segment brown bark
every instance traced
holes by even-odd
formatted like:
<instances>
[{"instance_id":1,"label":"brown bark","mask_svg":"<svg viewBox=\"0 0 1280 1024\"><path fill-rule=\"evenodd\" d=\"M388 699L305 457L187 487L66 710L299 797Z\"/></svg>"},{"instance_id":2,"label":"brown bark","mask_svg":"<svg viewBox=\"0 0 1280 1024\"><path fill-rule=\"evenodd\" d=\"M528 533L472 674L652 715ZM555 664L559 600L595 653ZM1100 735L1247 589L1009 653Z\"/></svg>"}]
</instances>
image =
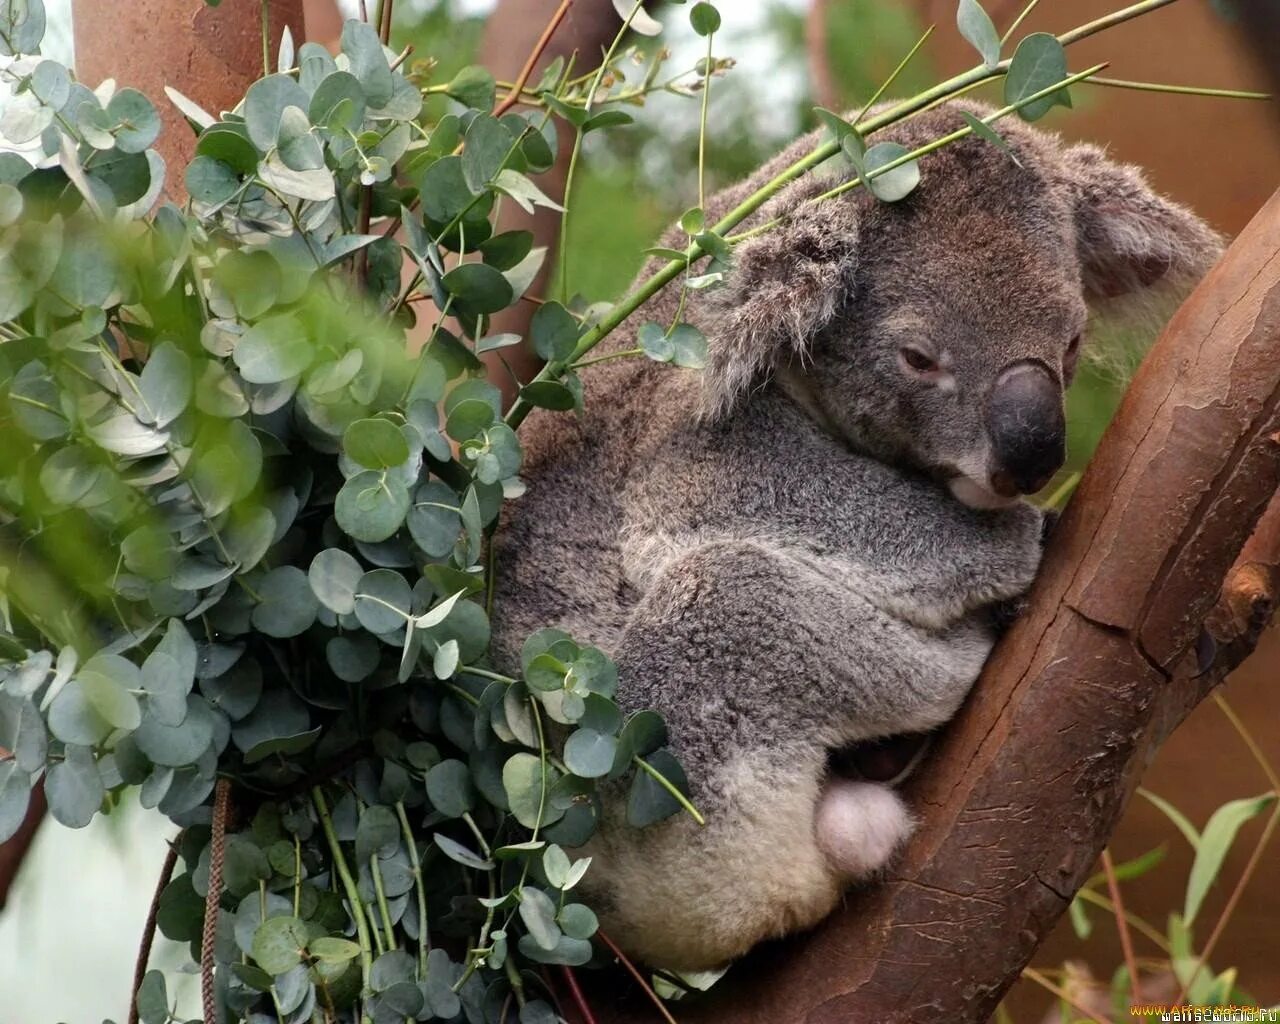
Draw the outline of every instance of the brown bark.
<instances>
[{"instance_id":1,"label":"brown bark","mask_svg":"<svg viewBox=\"0 0 1280 1024\"><path fill-rule=\"evenodd\" d=\"M965 709L907 795L925 822L898 866L882 884L852 896L847 907L811 934L759 950L732 972L704 1006L681 1009L682 1024L788 1024L984 1022L1089 873L1147 763L1174 727L1252 648L1273 610L1280 568L1280 383L1280 197L1277 192L1175 316L1141 368L1056 532L1031 598L1031 610L998 648ZM605 1020L648 1019L638 1003Z\"/></svg>"},{"instance_id":2,"label":"brown bark","mask_svg":"<svg viewBox=\"0 0 1280 1024\"><path fill-rule=\"evenodd\" d=\"M128 4L97 0L73 0L73 23L77 76L92 87L105 78L115 78L119 85L140 89L156 104L165 126L155 147L167 164L165 195L179 204L186 200L182 175L194 151L195 135L164 94L164 86L170 85L215 115L239 102L250 84L263 74L261 7L257 0L225 0L215 8L198 0L132 0ZM284 28L287 24L297 45L305 39L302 0L270 0L269 20L270 70L275 71L275 58Z\"/></svg>"}]
</instances>

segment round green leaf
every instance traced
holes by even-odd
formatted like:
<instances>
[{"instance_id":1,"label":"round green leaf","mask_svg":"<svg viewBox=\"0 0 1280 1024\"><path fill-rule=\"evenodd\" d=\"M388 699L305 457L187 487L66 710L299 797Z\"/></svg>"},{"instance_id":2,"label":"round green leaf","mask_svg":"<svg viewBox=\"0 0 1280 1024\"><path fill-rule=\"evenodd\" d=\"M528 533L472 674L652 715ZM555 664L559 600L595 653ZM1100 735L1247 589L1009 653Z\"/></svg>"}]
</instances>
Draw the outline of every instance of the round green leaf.
<instances>
[{"instance_id":1,"label":"round green leaf","mask_svg":"<svg viewBox=\"0 0 1280 1024\"><path fill-rule=\"evenodd\" d=\"M104 739L113 728L96 709L78 680L71 680L57 694L48 710L48 726L54 736L66 743L93 745Z\"/></svg>"},{"instance_id":2,"label":"round green leaf","mask_svg":"<svg viewBox=\"0 0 1280 1024\"><path fill-rule=\"evenodd\" d=\"M19 767L25 772L34 772L44 767L48 744L45 724L33 702L11 694L0 692L0 747L12 753Z\"/></svg>"},{"instance_id":3,"label":"round green leaf","mask_svg":"<svg viewBox=\"0 0 1280 1024\"><path fill-rule=\"evenodd\" d=\"M13 760L0 762L0 843L4 843L16 833L25 819L30 798L31 784L29 773L20 768Z\"/></svg>"},{"instance_id":4,"label":"round green leaf","mask_svg":"<svg viewBox=\"0 0 1280 1024\"><path fill-rule=\"evenodd\" d=\"M1005 105L1013 105L1069 76L1065 49L1055 36L1044 31L1027 35L1019 44L1011 61L1004 83ZM1065 88L1020 107L1017 114L1026 121L1036 121L1056 105L1070 106L1069 94Z\"/></svg>"},{"instance_id":5,"label":"round green leaf","mask_svg":"<svg viewBox=\"0 0 1280 1024\"><path fill-rule=\"evenodd\" d=\"M106 109L115 126L114 131L116 148L125 153L141 153L154 143L159 134L161 126L160 118L154 106L146 96L132 88L123 88L114 93L107 105Z\"/></svg>"},{"instance_id":6,"label":"round green leaf","mask_svg":"<svg viewBox=\"0 0 1280 1024\"><path fill-rule=\"evenodd\" d=\"M304 110L308 108L310 99L302 88L290 75L274 74L256 81L248 90L243 105L245 124L250 139L260 152L264 154L276 145L283 113L287 107L292 106Z\"/></svg>"},{"instance_id":7,"label":"round green leaf","mask_svg":"<svg viewBox=\"0 0 1280 1024\"><path fill-rule=\"evenodd\" d=\"M163 342L152 349L140 376L139 387L142 404L137 413L146 423L159 427L165 427L185 410L191 399L193 384L190 358L171 342Z\"/></svg>"},{"instance_id":8,"label":"round green leaf","mask_svg":"<svg viewBox=\"0 0 1280 1024\"><path fill-rule=\"evenodd\" d=\"M407 514L406 522L410 535L424 554L431 558L438 558L449 554L457 541L461 526L459 501L455 492L439 481L433 480L419 486L414 492L412 505Z\"/></svg>"},{"instance_id":9,"label":"round green leaf","mask_svg":"<svg viewBox=\"0 0 1280 1024\"><path fill-rule=\"evenodd\" d=\"M454 297L453 308L462 313L474 315L495 313L505 308L514 300L512 285L500 271L486 264L473 262L459 265L443 276L442 282L446 290Z\"/></svg>"},{"instance_id":10,"label":"round green leaf","mask_svg":"<svg viewBox=\"0 0 1280 1024\"><path fill-rule=\"evenodd\" d=\"M427 796L436 810L448 817L455 818L471 810L474 805L474 791L467 766L461 761L450 759L435 765L426 775Z\"/></svg>"},{"instance_id":11,"label":"round green leaf","mask_svg":"<svg viewBox=\"0 0 1280 1024\"><path fill-rule=\"evenodd\" d=\"M916 188L921 177L917 160L911 160L873 177L869 174L907 155L909 151L898 143L886 142L869 147L864 158L864 165L868 175L864 180L871 192L879 199L886 202L896 202L906 197Z\"/></svg>"},{"instance_id":12,"label":"round green leaf","mask_svg":"<svg viewBox=\"0 0 1280 1024\"><path fill-rule=\"evenodd\" d=\"M615 737L601 733L589 728L579 728L567 739L564 750L564 762L571 772L584 778L596 778L605 776L611 771L617 749L617 741Z\"/></svg>"},{"instance_id":13,"label":"round green leaf","mask_svg":"<svg viewBox=\"0 0 1280 1024\"><path fill-rule=\"evenodd\" d=\"M648 772L638 767L631 788L627 805L627 822L634 827L642 828L663 820L682 810L681 804ZM665 749L660 749L645 757L646 762L678 790L687 796L688 784L682 765Z\"/></svg>"},{"instance_id":14,"label":"round green leaf","mask_svg":"<svg viewBox=\"0 0 1280 1024\"><path fill-rule=\"evenodd\" d=\"M530 332L536 352L544 359L563 361L571 356L577 343L579 335L579 323L559 302L549 301L538 307L531 320Z\"/></svg>"},{"instance_id":15,"label":"round green leaf","mask_svg":"<svg viewBox=\"0 0 1280 1024\"><path fill-rule=\"evenodd\" d=\"M356 617L365 628L376 634L391 633L404 626L409 618L412 602L412 589L403 576L394 570L382 568L370 571L361 577L354 594L354 608Z\"/></svg>"},{"instance_id":16,"label":"round green leaf","mask_svg":"<svg viewBox=\"0 0 1280 1024\"><path fill-rule=\"evenodd\" d=\"M275 384L299 375L310 365L314 352L304 326L294 313L285 313L262 320L247 331L235 348L233 358L244 380L257 384Z\"/></svg>"},{"instance_id":17,"label":"round green leaf","mask_svg":"<svg viewBox=\"0 0 1280 1024\"><path fill-rule=\"evenodd\" d=\"M139 750L156 765L175 768L196 763L213 742L215 720L207 702L193 693L187 697L187 711L179 726L167 726L149 715L132 735Z\"/></svg>"},{"instance_id":18,"label":"round green leaf","mask_svg":"<svg viewBox=\"0 0 1280 1024\"><path fill-rule=\"evenodd\" d=\"M690 22L696 33L700 36L707 36L718 30L721 24L721 17L718 11L712 4L705 2L699 2L694 5L690 12Z\"/></svg>"},{"instance_id":19,"label":"round green leaf","mask_svg":"<svg viewBox=\"0 0 1280 1024\"><path fill-rule=\"evenodd\" d=\"M404 521L410 505L410 497L405 483L395 475L369 470L348 479L337 495L335 503L335 517L342 530L354 539L368 543L376 543L386 540L396 532Z\"/></svg>"},{"instance_id":20,"label":"round green leaf","mask_svg":"<svg viewBox=\"0 0 1280 1024\"><path fill-rule=\"evenodd\" d=\"M45 776L45 793L52 816L62 824L74 828L80 828L89 824L104 799L105 789L92 752L88 747L67 744L62 761L51 766Z\"/></svg>"},{"instance_id":21,"label":"round green leaf","mask_svg":"<svg viewBox=\"0 0 1280 1024\"><path fill-rule=\"evenodd\" d=\"M355 593L364 571L359 562L349 553L337 548L329 548L318 553L312 562L308 572L308 577L312 590L319 601L326 607L340 615L352 614L355 609Z\"/></svg>"},{"instance_id":22,"label":"round green leaf","mask_svg":"<svg viewBox=\"0 0 1280 1024\"><path fill-rule=\"evenodd\" d=\"M355 420L345 431L342 443L344 453L355 462L369 469L384 469L398 466L409 460L410 453L408 444L400 428L388 420L381 418Z\"/></svg>"},{"instance_id":23,"label":"round green leaf","mask_svg":"<svg viewBox=\"0 0 1280 1024\"><path fill-rule=\"evenodd\" d=\"M102 719L115 728L130 730L137 728L141 721L141 709L132 692L141 688L141 676L138 667L119 655L103 654L94 656L78 670L77 677L87 698Z\"/></svg>"},{"instance_id":24,"label":"round green leaf","mask_svg":"<svg viewBox=\"0 0 1280 1024\"><path fill-rule=\"evenodd\" d=\"M225 203L233 197L241 186L241 181L236 171L228 165L207 155L197 155L187 167L184 179L188 193L194 202L216 207Z\"/></svg>"},{"instance_id":25,"label":"round green leaf","mask_svg":"<svg viewBox=\"0 0 1280 1024\"><path fill-rule=\"evenodd\" d=\"M522 752L513 755L504 763L502 774L503 787L507 797L511 811L518 821L527 828L536 828L540 824L551 824L563 815L563 811L553 806L549 799L549 792L556 779L555 769L548 767L545 773L540 758L534 755Z\"/></svg>"},{"instance_id":26,"label":"round green leaf","mask_svg":"<svg viewBox=\"0 0 1280 1024\"><path fill-rule=\"evenodd\" d=\"M295 917L271 917L261 923L254 934L252 944L252 955L258 966L271 975L282 974L302 962L307 950L310 934L306 923Z\"/></svg>"},{"instance_id":27,"label":"round green leaf","mask_svg":"<svg viewBox=\"0 0 1280 1024\"><path fill-rule=\"evenodd\" d=\"M254 320L266 313L279 300L283 279L280 263L268 252L262 249L250 251L239 249L226 253L214 267L213 279L231 301L240 317L246 320Z\"/></svg>"},{"instance_id":28,"label":"round green leaf","mask_svg":"<svg viewBox=\"0 0 1280 1024\"><path fill-rule=\"evenodd\" d=\"M308 575L296 566L282 566L272 570L255 585L259 600L252 614L252 622L255 628L269 636L284 638L296 636L308 629L315 620L320 605L309 583Z\"/></svg>"}]
</instances>

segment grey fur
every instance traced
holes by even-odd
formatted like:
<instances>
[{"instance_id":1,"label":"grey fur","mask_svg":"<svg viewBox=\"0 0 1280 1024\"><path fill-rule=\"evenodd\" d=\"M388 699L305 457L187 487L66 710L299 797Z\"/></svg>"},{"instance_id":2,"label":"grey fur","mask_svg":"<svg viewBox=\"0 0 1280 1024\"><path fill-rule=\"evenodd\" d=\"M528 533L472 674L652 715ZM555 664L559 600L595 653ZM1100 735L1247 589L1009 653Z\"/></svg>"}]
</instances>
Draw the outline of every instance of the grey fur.
<instances>
[{"instance_id":1,"label":"grey fur","mask_svg":"<svg viewBox=\"0 0 1280 1024\"><path fill-rule=\"evenodd\" d=\"M514 505L500 535L494 646L498 661L517 665L520 641L538 626L556 625L617 658L623 707L656 709L665 717L708 827L680 815L644 831L628 830L610 799L587 881L606 907L602 925L634 954L656 965L699 969L725 963L765 937L808 926L830 911L851 879L817 850L812 822L830 749L858 740L937 727L958 709L993 642L990 606L1024 594L1039 564L1041 515L1023 501L984 511L956 501L947 481L986 472L982 402L1004 367L1023 359L1043 364L1060 384L1071 375L1064 353L1087 321L1086 301L1163 281L1186 284L1215 257L1219 241L1194 215L1151 192L1135 169L1116 166L1093 147L1069 147L1054 136L1006 121L1000 125L1022 165L978 138L965 139L923 159L921 186L903 203L881 205L858 189L818 205L804 202L833 183L813 175L786 188L746 225L783 215L786 223L743 244L724 287L692 296L686 314L710 339L709 365L702 375L630 358L586 371L586 416L535 413L525 438L529 492ZM708 204L710 223L817 143L811 135ZM898 347L908 340L949 363L950 387L926 387L898 366ZM916 146L960 125L955 107L943 107L877 136ZM643 312L669 323L678 298L671 288ZM621 331L609 348L634 345Z\"/></svg>"}]
</instances>

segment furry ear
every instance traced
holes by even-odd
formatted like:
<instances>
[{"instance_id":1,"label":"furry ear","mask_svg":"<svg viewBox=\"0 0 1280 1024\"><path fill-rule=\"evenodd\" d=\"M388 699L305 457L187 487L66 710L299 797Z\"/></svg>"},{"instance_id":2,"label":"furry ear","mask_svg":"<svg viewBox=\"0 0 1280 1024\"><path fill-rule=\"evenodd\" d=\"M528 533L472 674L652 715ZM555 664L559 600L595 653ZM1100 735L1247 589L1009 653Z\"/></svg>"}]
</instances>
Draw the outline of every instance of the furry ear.
<instances>
[{"instance_id":1,"label":"furry ear","mask_svg":"<svg viewBox=\"0 0 1280 1024\"><path fill-rule=\"evenodd\" d=\"M1112 162L1099 147L1079 144L1065 153L1066 181L1073 194L1078 250L1086 298L1093 304L1112 305L1112 300L1148 300L1152 288L1168 298L1181 298L1217 259L1223 246L1220 237L1191 211L1153 192L1137 168Z\"/></svg>"},{"instance_id":2,"label":"furry ear","mask_svg":"<svg viewBox=\"0 0 1280 1024\"><path fill-rule=\"evenodd\" d=\"M806 205L806 200L831 186L829 182L803 181L794 185L761 211L760 222L783 216L783 223L741 244L735 252L734 266L723 287L709 294L704 326L708 341L708 356L704 373L702 413L706 419L717 419L731 410L743 394L790 356L804 356L817 333L833 318L851 283L857 238L856 203L844 199Z\"/></svg>"}]
</instances>

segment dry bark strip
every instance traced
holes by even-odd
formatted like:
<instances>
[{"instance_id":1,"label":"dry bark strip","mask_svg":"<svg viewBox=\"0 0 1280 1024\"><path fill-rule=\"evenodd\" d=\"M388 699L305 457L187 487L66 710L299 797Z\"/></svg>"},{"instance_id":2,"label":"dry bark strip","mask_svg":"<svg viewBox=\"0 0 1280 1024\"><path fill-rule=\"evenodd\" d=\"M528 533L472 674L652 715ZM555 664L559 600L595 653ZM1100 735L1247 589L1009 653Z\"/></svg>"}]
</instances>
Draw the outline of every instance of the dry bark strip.
<instances>
[{"instance_id":1,"label":"dry bark strip","mask_svg":"<svg viewBox=\"0 0 1280 1024\"><path fill-rule=\"evenodd\" d=\"M722 982L703 1006L681 1005L681 1024L926 1024L985 1021L1087 877L1147 764L1172 729L1252 648L1271 614L1280 574L1280 499L1267 511L1280 479L1280 191L1263 208L1171 321L1135 379L1053 538L1026 616L1000 644L966 707L908 793L924 822L899 865L882 884L851 897L846 907L812 934L760 948ZM649 1021L652 1013L629 998L601 1018L614 1023Z\"/></svg>"}]
</instances>

